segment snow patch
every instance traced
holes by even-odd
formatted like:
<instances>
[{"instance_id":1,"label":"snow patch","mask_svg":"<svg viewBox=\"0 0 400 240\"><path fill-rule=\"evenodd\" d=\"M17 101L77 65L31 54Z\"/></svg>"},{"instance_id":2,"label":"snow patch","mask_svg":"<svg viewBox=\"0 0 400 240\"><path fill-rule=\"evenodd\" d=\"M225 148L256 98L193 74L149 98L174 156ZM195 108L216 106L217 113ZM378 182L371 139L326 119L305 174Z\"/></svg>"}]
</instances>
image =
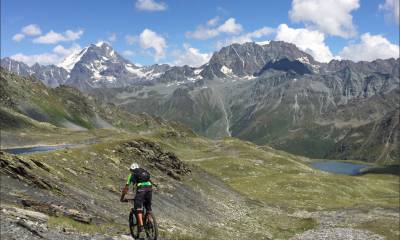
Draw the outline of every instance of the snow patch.
<instances>
[{"instance_id":1,"label":"snow patch","mask_svg":"<svg viewBox=\"0 0 400 240\"><path fill-rule=\"evenodd\" d=\"M224 65L223 65L220 70L220 71L226 75L231 75L232 73L232 69L229 68Z\"/></svg>"},{"instance_id":2,"label":"snow patch","mask_svg":"<svg viewBox=\"0 0 400 240\"><path fill-rule=\"evenodd\" d=\"M87 47L81 50L78 50L73 53L65 58L62 62L57 65L59 67L63 68L69 72L71 71L77 62L79 62L82 57L86 52L88 48Z\"/></svg>"},{"instance_id":3,"label":"snow patch","mask_svg":"<svg viewBox=\"0 0 400 240\"><path fill-rule=\"evenodd\" d=\"M194 71L195 76L196 75L200 74L203 70L203 68L199 68L201 69L195 69Z\"/></svg>"},{"instance_id":4,"label":"snow patch","mask_svg":"<svg viewBox=\"0 0 400 240\"><path fill-rule=\"evenodd\" d=\"M317 71L320 67L321 66L311 64L309 58L307 57L302 56L304 57L300 57L295 60L297 60L305 64L309 65L314 69L312 70Z\"/></svg>"},{"instance_id":5,"label":"snow patch","mask_svg":"<svg viewBox=\"0 0 400 240\"><path fill-rule=\"evenodd\" d=\"M300 107L298 103L297 96L297 94L295 94L295 104L294 102L293 108L295 111L296 113L300 108Z\"/></svg>"},{"instance_id":6,"label":"snow patch","mask_svg":"<svg viewBox=\"0 0 400 240\"><path fill-rule=\"evenodd\" d=\"M127 64L129 65L125 65L126 70L140 77L145 77L146 75L143 71L143 69L139 68L133 68L133 65L131 64Z\"/></svg>"},{"instance_id":7,"label":"snow patch","mask_svg":"<svg viewBox=\"0 0 400 240\"><path fill-rule=\"evenodd\" d=\"M181 85L185 83L184 81L174 81L176 82L168 83L166 86L166 87L177 86Z\"/></svg>"},{"instance_id":8,"label":"snow patch","mask_svg":"<svg viewBox=\"0 0 400 240\"><path fill-rule=\"evenodd\" d=\"M270 44L271 41L267 41L269 40L265 41L260 41L255 43L259 45L262 46Z\"/></svg>"},{"instance_id":9,"label":"snow patch","mask_svg":"<svg viewBox=\"0 0 400 240\"><path fill-rule=\"evenodd\" d=\"M245 80L251 80L257 77L254 76L252 75L247 75L243 77Z\"/></svg>"},{"instance_id":10,"label":"snow patch","mask_svg":"<svg viewBox=\"0 0 400 240\"><path fill-rule=\"evenodd\" d=\"M95 44L97 47L102 47L103 43L104 44L106 43L104 41L100 41Z\"/></svg>"},{"instance_id":11,"label":"snow patch","mask_svg":"<svg viewBox=\"0 0 400 240\"><path fill-rule=\"evenodd\" d=\"M296 59L297 60L301 62L306 64L310 64L310 62L308 58L309 57L305 57L303 56Z\"/></svg>"},{"instance_id":12,"label":"snow patch","mask_svg":"<svg viewBox=\"0 0 400 240\"><path fill-rule=\"evenodd\" d=\"M114 82L116 79L116 77L112 76L107 76L105 77L107 81L112 82Z\"/></svg>"}]
</instances>

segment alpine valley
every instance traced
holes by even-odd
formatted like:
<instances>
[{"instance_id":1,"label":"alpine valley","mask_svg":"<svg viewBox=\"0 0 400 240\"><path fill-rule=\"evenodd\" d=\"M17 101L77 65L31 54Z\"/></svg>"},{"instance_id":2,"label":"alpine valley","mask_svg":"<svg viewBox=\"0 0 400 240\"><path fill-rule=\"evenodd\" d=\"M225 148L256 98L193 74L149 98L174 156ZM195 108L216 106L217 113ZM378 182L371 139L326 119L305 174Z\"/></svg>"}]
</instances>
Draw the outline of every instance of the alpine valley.
<instances>
[{"instance_id":1,"label":"alpine valley","mask_svg":"<svg viewBox=\"0 0 400 240\"><path fill-rule=\"evenodd\" d=\"M199 67L162 65L138 66L121 57L110 45L104 42L92 44L69 56L58 65L42 66L38 64L30 66L6 57L1 60L1 66L6 70L22 76L33 76L40 80L47 86L53 88L63 85L72 86L88 94L97 101L116 105L121 109L133 114L145 113L171 121L179 122L189 127L199 134L214 139L220 139L228 136L250 141L260 146L266 145L295 154L315 158L346 159L359 160L384 164L400 163L400 151L398 147L399 121L399 59L387 59L368 62L358 62L333 60L328 63L321 63L314 60L312 56L298 49L295 45L286 42L272 41L264 44L253 43L235 44L224 47L213 54L209 62Z\"/></svg>"}]
</instances>

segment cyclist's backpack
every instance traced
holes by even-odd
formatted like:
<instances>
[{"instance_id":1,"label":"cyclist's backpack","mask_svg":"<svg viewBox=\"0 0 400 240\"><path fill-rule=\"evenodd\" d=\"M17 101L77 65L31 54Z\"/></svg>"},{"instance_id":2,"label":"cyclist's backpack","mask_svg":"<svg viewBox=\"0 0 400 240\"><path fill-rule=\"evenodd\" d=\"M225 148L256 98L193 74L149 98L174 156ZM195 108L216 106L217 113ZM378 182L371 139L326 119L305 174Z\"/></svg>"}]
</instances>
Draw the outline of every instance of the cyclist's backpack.
<instances>
[{"instance_id":1,"label":"cyclist's backpack","mask_svg":"<svg viewBox=\"0 0 400 240\"><path fill-rule=\"evenodd\" d=\"M138 183L150 181L150 173L144 169L140 168L137 169L136 168L134 174L135 172L136 179Z\"/></svg>"}]
</instances>

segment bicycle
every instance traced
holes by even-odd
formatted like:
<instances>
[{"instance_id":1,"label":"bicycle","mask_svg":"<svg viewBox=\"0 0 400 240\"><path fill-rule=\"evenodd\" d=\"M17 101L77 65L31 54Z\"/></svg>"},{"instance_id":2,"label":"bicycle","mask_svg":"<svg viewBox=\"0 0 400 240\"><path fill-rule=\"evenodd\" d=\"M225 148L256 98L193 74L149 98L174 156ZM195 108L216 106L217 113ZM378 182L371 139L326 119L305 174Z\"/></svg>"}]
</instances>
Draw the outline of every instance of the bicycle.
<instances>
[{"instance_id":1,"label":"bicycle","mask_svg":"<svg viewBox=\"0 0 400 240\"><path fill-rule=\"evenodd\" d=\"M149 214L147 213L145 208L143 208L143 212L142 217L144 218L143 221L144 228L146 235L146 239L149 240L157 240L158 236L158 228L156 220L154 216L154 213L151 213L151 218L149 218ZM137 222L137 214L136 210L132 207L130 212L129 215L129 226L131 235L134 239L138 239L139 235L139 230ZM125 199L129 201L134 201L134 199Z\"/></svg>"}]
</instances>

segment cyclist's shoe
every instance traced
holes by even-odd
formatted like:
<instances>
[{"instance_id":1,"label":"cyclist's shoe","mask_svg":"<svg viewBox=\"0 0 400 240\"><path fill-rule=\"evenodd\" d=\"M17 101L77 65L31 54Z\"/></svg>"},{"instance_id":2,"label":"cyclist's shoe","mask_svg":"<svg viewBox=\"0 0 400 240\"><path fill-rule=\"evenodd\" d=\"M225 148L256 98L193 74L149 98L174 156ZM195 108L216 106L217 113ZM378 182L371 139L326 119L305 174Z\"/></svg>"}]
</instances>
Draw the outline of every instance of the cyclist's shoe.
<instances>
[{"instance_id":1,"label":"cyclist's shoe","mask_svg":"<svg viewBox=\"0 0 400 240\"><path fill-rule=\"evenodd\" d=\"M146 238L146 234L144 230L143 231L139 231L138 236L138 238L136 239L140 240L144 240Z\"/></svg>"}]
</instances>

